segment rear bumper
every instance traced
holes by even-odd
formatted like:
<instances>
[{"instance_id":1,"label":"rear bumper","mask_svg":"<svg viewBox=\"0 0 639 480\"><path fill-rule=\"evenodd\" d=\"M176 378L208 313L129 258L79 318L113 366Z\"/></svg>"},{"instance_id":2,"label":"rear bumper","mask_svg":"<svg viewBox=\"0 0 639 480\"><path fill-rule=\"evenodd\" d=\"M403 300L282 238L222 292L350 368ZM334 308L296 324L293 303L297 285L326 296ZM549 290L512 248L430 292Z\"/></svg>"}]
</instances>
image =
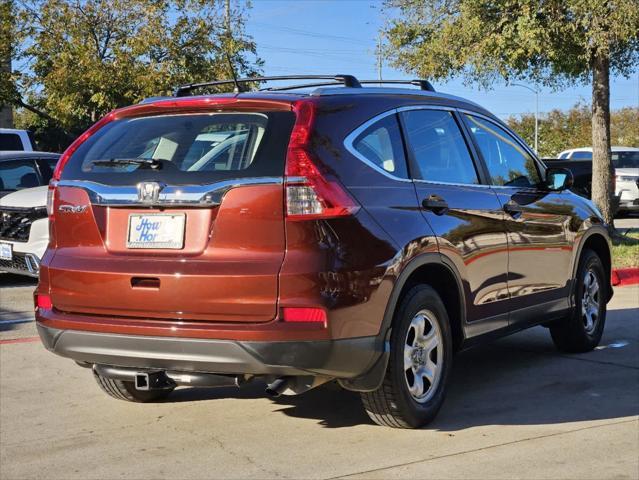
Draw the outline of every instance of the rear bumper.
<instances>
[{"instance_id":1,"label":"rear bumper","mask_svg":"<svg viewBox=\"0 0 639 480\"><path fill-rule=\"evenodd\" d=\"M367 372L382 353L375 336L333 340L266 342L143 336L56 329L37 323L38 332L45 347L54 353L81 362L104 365L189 372L288 376L305 375L323 375L338 378L354 378Z\"/></svg>"}]
</instances>

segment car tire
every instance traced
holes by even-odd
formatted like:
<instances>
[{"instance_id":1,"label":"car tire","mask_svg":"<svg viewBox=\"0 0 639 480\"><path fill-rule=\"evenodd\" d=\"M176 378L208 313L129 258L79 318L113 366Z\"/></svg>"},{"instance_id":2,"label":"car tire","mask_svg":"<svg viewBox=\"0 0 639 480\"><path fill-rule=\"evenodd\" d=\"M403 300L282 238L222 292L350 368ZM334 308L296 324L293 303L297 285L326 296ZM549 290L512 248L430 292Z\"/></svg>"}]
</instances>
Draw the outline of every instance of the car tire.
<instances>
[{"instance_id":1,"label":"car tire","mask_svg":"<svg viewBox=\"0 0 639 480\"><path fill-rule=\"evenodd\" d=\"M431 286L419 285L411 289L404 297L395 313L390 341L390 357L383 382L376 391L361 393L363 405L370 418L379 425L400 428L419 428L434 419L443 402L452 362L452 337L447 312L441 298Z\"/></svg>"},{"instance_id":2,"label":"car tire","mask_svg":"<svg viewBox=\"0 0 639 480\"><path fill-rule=\"evenodd\" d=\"M601 260L593 250L585 250L581 256L577 273L575 289L575 306L571 314L567 317L550 325L550 331L554 344L559 350L570 353L581 353L593 350L600 342L604 329L606 316L607 286L605 271Z\"/></svg>"},{"instance_id":3,"label":"car tire","mask_svg":"<svg viewBox=\"0 0 639 480\"><path fill-rule=\"evenodd\" d=\"M101 376L95 372L93 372L96 381L102 390L110 396L117 399L132 402L142 403L157 402L165 399L173 390L173 388L160 390L141 391L135 388L134 382L114 379Z\"/></svg>"}]
</instances>

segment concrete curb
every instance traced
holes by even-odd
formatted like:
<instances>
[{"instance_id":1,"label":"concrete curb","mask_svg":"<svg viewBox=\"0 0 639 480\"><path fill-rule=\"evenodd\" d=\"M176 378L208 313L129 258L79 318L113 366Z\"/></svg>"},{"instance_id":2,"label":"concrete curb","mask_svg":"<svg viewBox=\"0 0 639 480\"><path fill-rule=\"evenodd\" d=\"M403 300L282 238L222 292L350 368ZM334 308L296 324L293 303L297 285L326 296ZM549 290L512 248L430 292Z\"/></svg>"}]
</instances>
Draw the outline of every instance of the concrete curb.
<instances>
[{"instance_id":1,"label":"concrete curb","mask_svg":"<svg viewBox=\"0 0 639 480\"><path fill-rule=\"evenodd\" d=\"M639 267L630 267L632 268L612 269L611 279L613 286L623 286L628 285L639 284Z\"/></svg>"}]
</instances>

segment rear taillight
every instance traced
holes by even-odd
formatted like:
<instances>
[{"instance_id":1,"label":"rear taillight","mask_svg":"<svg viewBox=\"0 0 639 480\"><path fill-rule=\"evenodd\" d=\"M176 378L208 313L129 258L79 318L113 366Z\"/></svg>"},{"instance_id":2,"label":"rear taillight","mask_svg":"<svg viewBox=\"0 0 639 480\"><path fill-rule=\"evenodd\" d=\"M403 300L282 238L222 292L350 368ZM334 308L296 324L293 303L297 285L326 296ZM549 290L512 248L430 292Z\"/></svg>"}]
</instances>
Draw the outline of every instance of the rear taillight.
<instances>
[{"instance_id":1,"label":"rear taillight","mask_svg":"<svg viewBox=\"0 0 639 480\"><path fill-rule=\"evenodd\" d=\"M296 122L292 131L287 153L285 176L286 196L286 208L287 218L295 220L326 218L352 215L359 208L357 204L336 180L329 180L322 174L313 158L309 145L315 116L315 107L313 103L308 101L298 101L293 104L293 108L296 115Z\"/></svg>"},{"instance_id":2,"label":"rear taillight","mask_svg":"<svg viewBox=\"0 0 639 480\"><path fill-rule=\"evenodd\" d=\"M52 300L51 299L50 295L39 294L35 294L35 305L37 309L42 309L49 310L53 308Z\"/></svg>"},{"instance_id":3,"label":"rear taillight","mask_svg":"<svg viewBox=\"0 0 639 480\"><path fill-rule=\"evenodd\" d=\"M55 190L58 182L55 180L51 180L48 186L47 195L47 204L46 202L47 214L51 222L54 218L53 214L54 212L54 204Z\"/></svg>"}]
</instances>

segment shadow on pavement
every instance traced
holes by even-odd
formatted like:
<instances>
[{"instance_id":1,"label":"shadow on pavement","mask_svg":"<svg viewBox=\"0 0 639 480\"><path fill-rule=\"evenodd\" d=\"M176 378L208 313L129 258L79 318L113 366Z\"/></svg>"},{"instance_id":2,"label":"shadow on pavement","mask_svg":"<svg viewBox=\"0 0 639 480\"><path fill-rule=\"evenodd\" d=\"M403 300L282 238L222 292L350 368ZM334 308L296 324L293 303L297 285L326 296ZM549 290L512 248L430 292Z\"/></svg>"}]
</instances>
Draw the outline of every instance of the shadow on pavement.
<instances>
[{"instance_id":1,"label":"shadow on pavement","mask_svg":"<svg viewBox=\"0 0 639 480\"><path fill-rule=\"evenodd\" d=\"M26 287L31 286L35 287L38 283L38 279L32 277L21 275L15 275L13 274L0 272L0 288Z\"/></svg>"},{"instance_id":2,"label":"shadow on pavement","mask_svg":"<svg viewBox=\"0 0 639 480\"><path fill-rule=\"evenodd\" d=\"M540 326L529 331L460 353L456 358L449 386L449 394L436 420L426 428L452 432L483 425L541 425L627 417L639 414L639 361L635 351L639 339L635 335L616 346L611 361L610 350L601 349L585 354L571 355L559 353L553 346L547 331ZM281 407L276 411L291 417L317 420L320 425L329 428L338 428L371 423L363 408L358 394L330 387L316 389L296 397L281 397L273 400L274 404ZM175 391L168 401L192 401L225 398L252 399L265 397L263 382L255 382L238 389L187 389ZM639 308L616 311L625 318L639 318ZM614 334L608 333L608 340Z\"/></svg>"}]
</instances>

